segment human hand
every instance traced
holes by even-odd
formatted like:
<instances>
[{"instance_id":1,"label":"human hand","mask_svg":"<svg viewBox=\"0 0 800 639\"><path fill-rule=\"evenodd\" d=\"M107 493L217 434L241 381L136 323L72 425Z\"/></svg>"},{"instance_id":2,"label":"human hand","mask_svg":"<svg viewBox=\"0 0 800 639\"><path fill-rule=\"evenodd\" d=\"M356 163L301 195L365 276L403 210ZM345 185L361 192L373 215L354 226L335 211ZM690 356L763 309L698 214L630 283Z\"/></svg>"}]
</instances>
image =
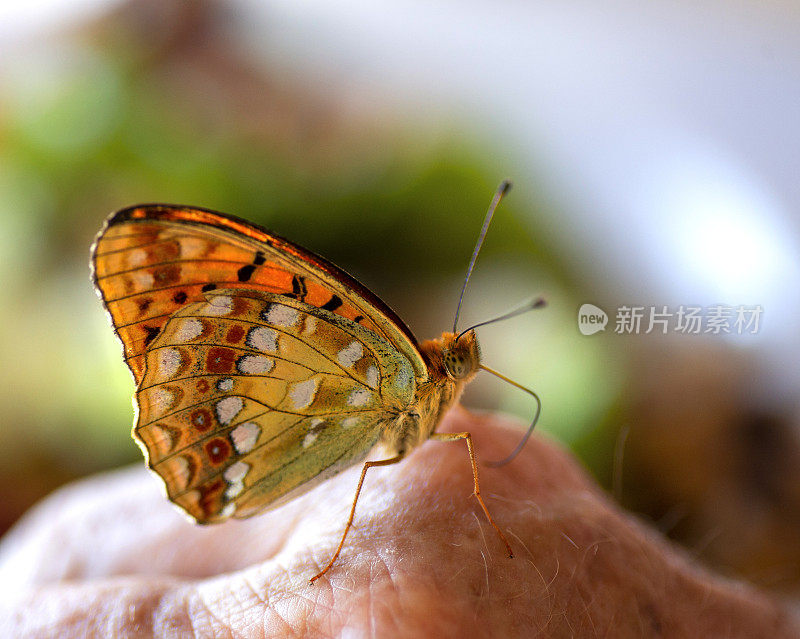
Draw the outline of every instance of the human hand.
<instances>
[{"instance_id":1,"label":"human hand","mask_svg":"<svg viewBox=\"0 0 800 639\"><path fill-rule=\"evenodd\" d=\"M31 511L0 543L0 626L3 636L239 636L546 637L798 637L800 625L784 607L752 587L719 578L693 564L681 551L614 505L566 452L544 437L534 436L516 460L498 470L480 465L481 460L502 458L516 443L521 433L507 419L476 415L458 407L446 417L441 431L472 431L478 457L482 493L492 515L511 542L516 558L507 558L504 547L472 496L472 476L465 443L427 442L398 465L369 470L344 550L331 570L312 586L307 582L330 558L343 531L360 470L356 466L290 503L248 520L201 528L190 523L162 497L158 481L140 467L100 475L61 489Z\"/></svg>"}]
</instances>

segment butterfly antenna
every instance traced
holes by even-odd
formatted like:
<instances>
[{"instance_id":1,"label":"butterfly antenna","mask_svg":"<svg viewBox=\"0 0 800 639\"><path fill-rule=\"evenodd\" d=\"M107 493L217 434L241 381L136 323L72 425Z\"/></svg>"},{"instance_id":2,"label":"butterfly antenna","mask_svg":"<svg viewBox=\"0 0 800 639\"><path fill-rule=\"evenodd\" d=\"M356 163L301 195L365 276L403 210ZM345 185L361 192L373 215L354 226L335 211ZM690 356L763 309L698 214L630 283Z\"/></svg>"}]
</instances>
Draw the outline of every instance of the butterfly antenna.
<instances>
[{"instance_id":1,"label":"butterfly antenna","mask_svg":"<svg viewBox=\"0 0 800 639\"><path fill-rule=\"evenodd\" d=\"M542 308L546 306L546 299L539 297L528 302L517 308L502 315L473 325L459 333L456 338L456 342L465 334L477 328L512 318L530 311Z\"/></svg>"},{"instance_id":2,"label":"butterfly antenna","mask_svg":"<svg viewBox=\"0 0 800 639\"><path fill-rule=\"evenodd\" d=\"M503 180L494 195L484 219L482 227L470 260L459 298L453 326L453 333L457 333L457 325L465 291L475 264L478 255L494 213L501 200L510 189L513 184L508 180Z\"/></svg>"},{"instance_id":3,"label":"butterfly antenna","mask_svg":"<svg viewBox=\"0 0 800 639\"><path fill-rule=\"evenodd\" d=\"M515 382L507 377L496 371L481 364L480 369L485 371L501 379L532 396L536 402L536 410L532 421L528 429L522 439L510 454L502 460L486 462L486 465L492 467L500 467L510 462L521 452L532 433L539 419L541 412L541 401L538 395L533 391Z\"/></svg>"}]
</instances>

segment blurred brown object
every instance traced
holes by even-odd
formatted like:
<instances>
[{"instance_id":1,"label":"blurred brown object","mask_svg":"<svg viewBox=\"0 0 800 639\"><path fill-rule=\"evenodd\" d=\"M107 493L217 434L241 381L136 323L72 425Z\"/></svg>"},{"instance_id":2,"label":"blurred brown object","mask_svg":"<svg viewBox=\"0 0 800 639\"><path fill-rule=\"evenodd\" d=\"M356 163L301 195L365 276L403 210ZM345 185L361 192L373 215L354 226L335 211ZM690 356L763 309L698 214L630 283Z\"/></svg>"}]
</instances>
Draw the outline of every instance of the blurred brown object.
<instances>
[{"instance_id":1,"label":"blurred brown object","mask_svg":"<svg viewBox=\"0 0 800 639\"><path fill-rule=\"evenodd\" d=\"M724 572L738 574L763 587L796 595L800 590L800 441L797 435L798 422L787 406L766 406L763 375L745 353L724 344L684 336L670 341L652 340L636 354L631 365L627 422L630 429L622 458L622 504L654 519L662 530L694 551L698 558Z\"/></svg>"},{"instance_id":2,"label":"blurred brown object","mask_svg":"<svg viewBox=\"0 0 800 639\"><path fill-rule=\"evenodd\" d=\"M345 84L337 81L314 83L283 68L281 59L257 61L242 43L236 41L240 18L234 6L202 0L189 3L172 0L137 0L126 2L96 22L85 25L77 33L79 38L93 44L124 64L144 86L138 87L146 93L163 96L165 112L172 108L185 115L186 126L202 134L202 138L220 139L228 143L238 140L268 148L288 163L297 163L309 171L327 174L351 170L353 163L366 170L377 153L383 151L381 140L391 146L397 132L387 125L400 123L391 118L391 109L371 94L368 99L355 99ZM268 31L263 38L269 42Z\"/></svg>"},{"instance_id":3,"label":"blurred brown object","mask_svg":"<svg viewBox=\"0 0 800 639\"><path fill-rule=\"evenodd\" d=\"M51 457L45 447L38 447L28 440L17 444L21 450L14 459L5 460L0 469L0 536L9 529L25 512L33 504L59 486L75 479L78 475Z\"/></svg>"}]
</instances>

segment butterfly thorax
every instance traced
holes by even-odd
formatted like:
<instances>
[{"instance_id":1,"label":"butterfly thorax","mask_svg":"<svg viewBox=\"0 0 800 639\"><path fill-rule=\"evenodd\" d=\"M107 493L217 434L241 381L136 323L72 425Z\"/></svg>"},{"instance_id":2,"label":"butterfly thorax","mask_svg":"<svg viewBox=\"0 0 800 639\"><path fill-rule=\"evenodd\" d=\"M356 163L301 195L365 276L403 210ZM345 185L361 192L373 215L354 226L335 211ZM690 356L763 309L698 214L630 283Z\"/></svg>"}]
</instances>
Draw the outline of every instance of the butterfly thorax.
<instances>
[{"instance_id":1,"label":"butterfly thorax","mask_svg":"<svg viewBox=\"0 0 800 639\"><path fill-rule=\"evenodd\" d=\"M480 352L474 330L459 337L454 333L445 332L438 338L422 342L418 347L427 367L428 379L418 385L414 401L410 409L401 415L397 419L384 433L383 442L391 450L396 453L404 453L426 441L435 430L450 407L457 402L465 386L476 374L480 366Z\"/></svg>"}]
</instances>

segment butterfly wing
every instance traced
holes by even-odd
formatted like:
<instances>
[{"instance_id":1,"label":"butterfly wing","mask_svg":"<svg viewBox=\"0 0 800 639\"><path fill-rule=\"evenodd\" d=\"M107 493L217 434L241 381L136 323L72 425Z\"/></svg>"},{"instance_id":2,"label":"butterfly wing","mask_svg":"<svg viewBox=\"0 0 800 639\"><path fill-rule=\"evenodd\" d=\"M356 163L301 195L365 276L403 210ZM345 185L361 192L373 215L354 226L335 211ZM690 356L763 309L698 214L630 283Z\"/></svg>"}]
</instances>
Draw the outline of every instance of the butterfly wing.
<instances>
[{"instance_id":1,"label":"butterfly wing","mask_svg":"<svg viewBox=\"0 0 800 639\"><path fill-rule=\"evenodd\" d=\"M214 289L237 288L283 294L356 322L389 342L411 363L418 378L426 378L426 367L417 349L413 334L388 306L351 276L322 258L266 230L234 217L203 209L159 204L134 206L115 213L107 219L92 248L93 280L124 348L124 357L138 385L144 373L144 355L174 312L184 306L203 299L204 293Z\"/></svg>"},{"instance_id":2,"label":"butterfly wing","mask_svg":"<svg viewBox=\"0 0 800 639\"><path fill-rule=\"evenodd\" d=\"M414 365L381 335L334 313L282 295L237 289L211 292L204 301L187 304L168 319L145 353L144 375L137 391L139 412L134 434L144 450L150 467L164 479L169 498L200 523L213 523L232 517L245 517L303 492L318 482L364 458L379 439L384 424L409 407L416 389Z\"/></svg>"}]
</instances>

